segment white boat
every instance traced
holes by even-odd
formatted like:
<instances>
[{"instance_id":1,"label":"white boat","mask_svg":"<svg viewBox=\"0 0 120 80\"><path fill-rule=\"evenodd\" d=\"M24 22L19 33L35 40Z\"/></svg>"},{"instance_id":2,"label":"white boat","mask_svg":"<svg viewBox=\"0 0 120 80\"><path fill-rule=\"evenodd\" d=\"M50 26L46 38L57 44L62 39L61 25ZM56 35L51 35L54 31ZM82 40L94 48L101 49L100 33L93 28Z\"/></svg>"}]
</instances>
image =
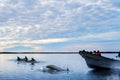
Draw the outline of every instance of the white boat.
<instances>
[{"instance_id":1,"label":"white boat","mask_svg":"<svg viewBox=\"0 0 120 80\"><path fill-rule=\"evenodd\" d=\"M120 60L114 60L116 59L109 58L102 56L97 56L88 52L81 52L83 51L79 52L79 53L85 60L88 66L88 67L96 69L120 69Z\"/></svg>"}]
</instances>

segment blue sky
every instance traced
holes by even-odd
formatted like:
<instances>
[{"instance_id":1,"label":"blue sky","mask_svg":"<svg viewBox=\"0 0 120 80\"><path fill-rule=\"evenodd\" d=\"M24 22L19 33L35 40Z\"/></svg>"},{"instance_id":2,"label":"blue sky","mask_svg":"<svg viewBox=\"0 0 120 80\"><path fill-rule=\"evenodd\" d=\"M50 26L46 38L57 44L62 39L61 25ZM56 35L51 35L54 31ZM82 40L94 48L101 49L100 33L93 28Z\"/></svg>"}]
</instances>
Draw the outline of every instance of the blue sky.
<instances>
[{"instance_id":1,"label":"blue sky","mask_svg":"<svg viewBox=\"0 0 120 80\"><path fill-rule=\"evenodd\" d=\"M118 0L0 0L0 51L21 51L19 52L26 51L78 51L83 49L90 50L114 51L119 51L120 49L120 14L120 1Z\"/></svg>"}]
</instances>

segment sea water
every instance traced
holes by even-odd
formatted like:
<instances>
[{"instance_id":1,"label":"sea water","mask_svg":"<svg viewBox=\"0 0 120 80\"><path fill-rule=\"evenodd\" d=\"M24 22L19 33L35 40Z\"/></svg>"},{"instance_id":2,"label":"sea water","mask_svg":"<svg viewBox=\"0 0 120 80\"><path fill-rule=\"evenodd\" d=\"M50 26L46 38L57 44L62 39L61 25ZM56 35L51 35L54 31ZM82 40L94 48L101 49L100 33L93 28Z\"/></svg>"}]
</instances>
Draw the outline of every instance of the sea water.
<instances>
[{"instance_id":1,"label":"sea water","mask_svg":"<svg viewBox=\"0 0 120 80\"><path fill-rule=\"evenodd\" d=\"M0 80L120 80L120 70L93 70L87 67L87 65L84 59L78 54L0 54ZM46 67L48 65L55 65L60 67L64 69L69 69L69 71L57 72L46 72L42 71L43 67ZM31 57L32 58L36 59L39 63L32 64L30 63L24 62L20 62L16 61L17 56L24 58L26 55L30 61ZM103 55L105 56L109 56L110 55ZM112 57L112 56L109 57L113 58ZM113 56L115 56L114 54Z\"/></svg>"}]
</instances>

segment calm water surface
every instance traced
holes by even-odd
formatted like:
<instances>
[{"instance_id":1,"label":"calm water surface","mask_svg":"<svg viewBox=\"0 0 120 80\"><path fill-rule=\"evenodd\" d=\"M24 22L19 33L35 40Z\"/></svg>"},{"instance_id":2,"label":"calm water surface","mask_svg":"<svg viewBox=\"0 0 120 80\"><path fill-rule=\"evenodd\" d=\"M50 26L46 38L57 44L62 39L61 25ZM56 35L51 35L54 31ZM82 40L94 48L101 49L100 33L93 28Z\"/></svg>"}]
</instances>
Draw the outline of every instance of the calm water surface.
<instances>
[{"instance_id":1,"label":"calm water surface","mask_svg":"<svg viewBox=\"0 0 120 80\"><path fill-rule=\"evenodd\" d=\"M78 54L0 54L0 80L120 80L120 70L105 70L99 71L93 70L88 68L83 58ZM67 72L45 72L41 71L42 68L47 65L52 65L50 64L58 66L64 69L70 68L68 69L71 71ZM27 56L30 60L32 57L34 58L38 61L40 62L34 64L22 62L20 63L17 62L16 59L17 56L22 57ZM116 56L114 55L113 55L109 57ZM109 55L104 55L107 56Z\"/></svg>"}]
</instances>

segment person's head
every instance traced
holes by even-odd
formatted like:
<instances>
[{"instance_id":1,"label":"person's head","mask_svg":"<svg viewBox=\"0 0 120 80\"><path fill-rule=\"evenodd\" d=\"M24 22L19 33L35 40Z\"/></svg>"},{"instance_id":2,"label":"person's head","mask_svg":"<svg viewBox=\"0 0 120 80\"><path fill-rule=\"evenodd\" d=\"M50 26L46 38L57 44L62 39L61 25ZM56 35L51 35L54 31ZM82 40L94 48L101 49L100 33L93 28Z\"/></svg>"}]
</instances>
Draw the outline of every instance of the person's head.
<instances>
[{"instance_id":1,"label":"person's head","mask_svg":"<svg viewBox=\"0 0 120 80\"><path fill-rule=\"evenodd\" d=\"M95 50L92 52L97 52Z\"/></svg>"},{"instance_id":2,"label":"person's head","mask_svg":"<svg viewBox=\"0 0 120 80\"><path fill-rule=\"evenodd\" d=\"M85 50L82 51L85 52Z\"/></svg>"},{"instance_id":3,"label":"person's head","mask_svg":"<svg viewBox=\"0 0 120 80\"><path fill-rule=\"evenodd\" d=\"M96 52L101 52L99 50Z\"/></svg>"},{"instance_id":4,"label":"person's head","mask_svg":"<svg viewBox=\"0 0 120 80\"><path fill-rule=\"evenodd\" d=\"M92 53L92 51L89 52Z\"/></svg>"}]
</instances>

